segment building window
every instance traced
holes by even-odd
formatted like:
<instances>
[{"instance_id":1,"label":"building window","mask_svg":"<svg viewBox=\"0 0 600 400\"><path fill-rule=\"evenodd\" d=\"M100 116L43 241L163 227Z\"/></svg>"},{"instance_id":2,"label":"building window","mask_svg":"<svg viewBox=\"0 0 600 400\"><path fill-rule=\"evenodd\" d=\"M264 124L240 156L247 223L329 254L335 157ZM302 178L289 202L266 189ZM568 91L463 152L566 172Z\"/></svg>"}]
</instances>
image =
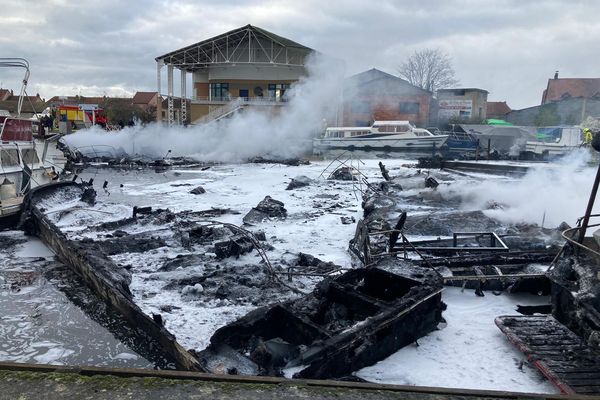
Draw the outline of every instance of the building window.
<instances>
[{"instance_id":1,"label":"building window","mask_svg":"<svg viewBox=\"0 0 600 400\"><path fill-rule=\"evenodd\" d=\"M420 104L417 102L400 102L399 105L399 110L400 114L417 115L419 114L420 108Z\"/></svg>"},{"instance_id":2,"label":"building window","mask_svg":"<svg viewBox=\"0 0 600 400\"><path fill-rule=\"evenodd\" d=\"M278 101L284 101L286 100L285 95L286 90L290 89L290 84L286 83L279 83L275 84L268 84L268 90L269 98Z\"/></svg>"},{"instance_id":3,"label":"building window","mask_svg":"<svg viewBox=\"0 0 600 400\"><path fill-rule=\"evenodd\" d=\"M372 110L371 105L369 102L365 101L356 101L351 103L351 109L352 113L371 114Z\"/></svg>"},{"instance_id":4,"label":"building window","mask_svg":"<svg viewBox=\"0 0 600 400\"><path fill-rule=\"evenodd\" d=\"M229 83L212 83L210 84L211 96L211 100L218 101L224 101L229 100Z\"/></svg>"}]
</instances>

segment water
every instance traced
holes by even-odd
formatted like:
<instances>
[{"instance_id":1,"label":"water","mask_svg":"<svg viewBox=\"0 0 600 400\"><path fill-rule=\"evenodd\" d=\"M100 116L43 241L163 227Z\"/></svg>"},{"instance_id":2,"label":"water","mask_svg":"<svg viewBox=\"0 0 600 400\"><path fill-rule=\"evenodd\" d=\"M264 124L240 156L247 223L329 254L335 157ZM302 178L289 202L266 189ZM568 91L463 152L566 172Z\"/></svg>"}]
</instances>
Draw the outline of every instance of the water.
<instances>
[{"instance_id":1,"label":"water","mask_svg":"<svg viewBox=\"0 0 600 400\"><path fill-rule=\"evenodd\" d=\"M62 365L85 365L111 367L144 368L168 368L173 366L159 355L150 354L139 332L134 332L118 315L95 296L79 277L61 263L54 261L53 254L37 239L24 237L21 232L10 231L0 233L0 240L3 250L0 260L0 361Z\"/></svg>"}]
</instances>

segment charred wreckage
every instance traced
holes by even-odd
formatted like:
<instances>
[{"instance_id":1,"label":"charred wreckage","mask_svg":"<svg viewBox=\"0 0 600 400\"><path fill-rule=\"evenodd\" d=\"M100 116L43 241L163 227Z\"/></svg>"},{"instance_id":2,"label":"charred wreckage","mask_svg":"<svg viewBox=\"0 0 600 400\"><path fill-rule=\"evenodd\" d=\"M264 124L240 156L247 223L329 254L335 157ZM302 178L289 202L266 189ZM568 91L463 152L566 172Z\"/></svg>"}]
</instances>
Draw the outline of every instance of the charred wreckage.
<instances>
[{"instance_id":1,"label":"charred wreckage","mask_svg":"<svg viewBox=\"0 0 600 400\"><path fill-rule=\"evenodd\" d=\"M436 329L443 318L442 290L445 284L473 288L477 295L504 290L551 294L552 309L525 310L523 316L498 316L495 323L563 393L600 393L600 257L600 248L593 238L582 242L573 239L583 228L551 230L528 226L501 231L497 223L480 212L457 211L451 207L434 217L409 215L398 202L398 193L402 191L402 179L396 178L380 163L383 180L373 185L347 164L330 174L329 179L363 180L362 217L356 224L356 233L349 248L361 267L347 270L300 252L294 259L271 261L268 256L269 245L265 232L253 230L253 223L267 219L286 219L286 205L268 196L244 217L244 228L214 219L234 211L213 209L202 212L175 212L144 207L109 222L83 222L76 230L61 222L70 215L102 214L91 183L62 182L37 188L29 193L21 221L24 231L37 235L103 299L134 326L141 327L153 344L180 369L220 373L280 376L284 374L298 378L344 378L363 367L371 365ZM187 312L176 307L138 305L140 296L130 290L132 275L147 273L149 269L160 274L174 273L163 290L176 290L183 296L201 297L198 307L223 303L246 306L223 326L216 326L206 347L182 345L164 323L163 313ZM413 178L423 181L423 187L434 193L439 183L435 176L415 170ZM450 239L411 241L407 237L421 232ZM238 257L256 251L261 261L248 266ZM310 184L310 179L300 176L290 190ZM566 345L571 354L568 360L561 349ZM549 271L539 269L538 264L552 265ZM293 280L305 279L299 287ZM300 288L313 287L309 293Z\"/></svg>"}]
</instances>

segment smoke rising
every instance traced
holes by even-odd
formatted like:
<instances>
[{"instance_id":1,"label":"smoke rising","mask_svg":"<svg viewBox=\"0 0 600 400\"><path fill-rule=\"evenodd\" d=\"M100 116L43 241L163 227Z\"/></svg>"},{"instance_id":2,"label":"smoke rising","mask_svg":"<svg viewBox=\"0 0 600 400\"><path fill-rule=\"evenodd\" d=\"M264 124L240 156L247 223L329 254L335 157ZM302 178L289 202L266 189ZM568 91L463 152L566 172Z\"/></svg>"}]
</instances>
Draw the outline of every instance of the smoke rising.
<instances>
[{"instance_id":1,"label":"smoke rising","mask_svg":"<svg viewBox=\"0 0 600 400\"><path fill-rule=\"evenodd\" d=\"M564 221L573 226L578 218L584 214L596 172L596 168L588 166L591 156L588 150L582 149L567 156L557 163L539 165L525 175L521 180L507 180L463 181L440 189L444 197L451 198L459 197L464 208L470 210L484 210L489 216L508 223L530 223L541 225L544 219L544 227L554 228ZM490 210L492 204L500 207Z\"/></svg>"},{"instance_id":2,"label":"smoke rising","mask_svg":"<svg viewBox=\"0 0 600 400\"><path fill-rule=\"evenodd\" d=\"M122 151L131 156L144 156L154 158L164 157L168 150L172 150L170 156L187 156L202 161L239 162L255 156L271 156L275 158L287 158L297 156L312 148L311 138L324 129L324 120L334 119L343 84L343 70L339 62L317 55L312 55L308 60L306 65L308 76L299 80L286 93L289 100L284 107L272 106L256 108L245 108L231 117L207 124L186 128L179 126L169 128L158 124L128 127L116 132L107 132L95 127L67 136L62 140L72 149L79 149L83 153L92 149L88 146L108 146L118 153Z\"/></svg>"}]
</instances>

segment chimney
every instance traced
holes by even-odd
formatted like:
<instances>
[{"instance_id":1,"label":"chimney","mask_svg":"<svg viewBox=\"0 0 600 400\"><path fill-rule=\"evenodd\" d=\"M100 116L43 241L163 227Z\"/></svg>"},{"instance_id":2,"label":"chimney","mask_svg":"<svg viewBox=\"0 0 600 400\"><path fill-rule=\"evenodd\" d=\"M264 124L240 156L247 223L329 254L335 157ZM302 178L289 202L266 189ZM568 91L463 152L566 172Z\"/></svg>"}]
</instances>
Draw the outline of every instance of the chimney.
<instances>
[{"instance_id":1,"label":"chimney","mask_svg":"<svg viewBox=\"0 0 600 400\"><path fill-rule=\"evenodd\" d=\"M556 72L555 70L554 79L558 79L559 75L559 71L557 70Z\"/></svg>"}]
</instances>

